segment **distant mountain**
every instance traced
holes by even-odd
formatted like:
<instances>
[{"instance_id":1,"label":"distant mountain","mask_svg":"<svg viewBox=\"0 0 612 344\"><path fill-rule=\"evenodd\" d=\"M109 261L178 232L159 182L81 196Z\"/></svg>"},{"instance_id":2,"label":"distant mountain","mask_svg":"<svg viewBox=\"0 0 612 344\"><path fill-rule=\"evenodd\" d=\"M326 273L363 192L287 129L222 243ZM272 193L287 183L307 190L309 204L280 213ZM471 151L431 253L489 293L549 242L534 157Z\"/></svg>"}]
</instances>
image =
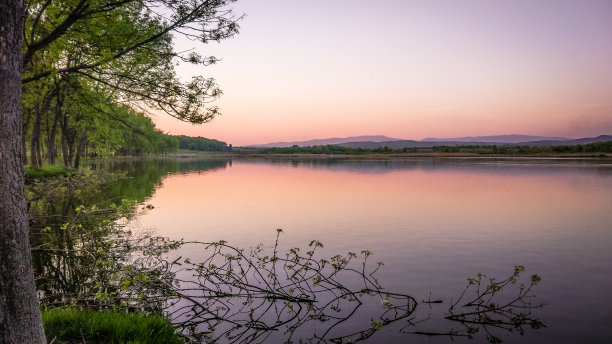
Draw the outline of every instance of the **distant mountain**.
<instances>
[{"instance_id":1,"label":"distant mountain","mask_svg":"<svg viewBox=\"0 0 612 344\"><path fill-rule=\"evenodd\" d=\"M572 139L560 137L545 137L541 136L521 135L511 134L509 135L479 136L475 136L451 138L426 138L420 141L423 142L467 142L471 143L475 142L486 143L504 143L513 144L526 142L541 141L557 141L572 140Z\"/></svg>"},{"instance_id":2,"label":"distant mountain","mask_svg":"<svg viewBox=\"0 0 612 344\"><path fill-rule=\"evenodd\" d=\"M279 147L280 148L289 147L296 145L301 147L319 145L336 145L355 148L373 149L384 146L394 149L403 148L425 148L437 146L470 146L487 145L510 146L514 145L533 146L552 146L585 144L599 142L612 141L612 135L601 135L597 137L573 139L560 137L550 137L523 135L507 135L464 137L450 138L446 139L438 138L428 138L420 141L396 139L380 135L372 136L360 136L341 138L337 138L315 139L306 141L278 142L264 144L250 145L246 147L263 148Z\"/></svg>"},{"instance_id":3,"label":"distant mountain","mask_svg":"<svg viewBox=\"0 0 612 344\"><path fill-rule=\"evenodd\" d=\"M507 141L512 137L540 138L538 136L516 135L501 135L501 141L486 141L487 139L495 136L485 136L471 138L474 140L486 140L484 141L461 141L458 139L468 139L466 138L446 139L449 141L435 141L437 139L432 139L433 141L428 141L400 140L377 142L366 141L350 142L339 144L340 146L356 148L373 149L384 146L394 149L403 148L426 148L438 146L475 146L482 145L515 146L519 145L528 146L553 146L568 145L587 144L597 142L601 142L612 141L612 135L602 135L592 138L569 139L565 138L556 139L527 141L511 142L502 142L505 136Z\"/></svg>"},{"instance_id":4,"label":"distant mountain","mask_svg":"<svg viewBox=\"0 0 612 344\"><path fill-rule=\"evenodd\" d=\"M374 142L370 141L362 141L350 142L339 144L340 146L353 148L374 149L381 147L386 146L392 149L405 148L424 148L443 145L441 142L425 142L410 140L397 140L393 141Z\"/></svg>"},{"instance_id":5,"label":"distant mountain","mask_svg":"<svg viewBox=\"0 0 612 344\"><path fill-rule=\"evenodd\" d=\"M569 145L588 144L598 142L603 142L612 141L612 135L602 135L592 138L583 138L566 140L543 140L524 142L520 143L529 146L550 146Z\"/></svg>"},{"instance_id":6,"label":"distant mountain","mask_svg":"<svg viewBox=\"0 0 612 344\"><path fill-rule=\"evenodd\" d=\"M349 142L361 141L374 142L379 142L396 141L401 139L396 139L380 135L373 136L360 136L341 138L336 138L316 139L305 141L283 142L278 142L263 144L248 145L247 147L263 148L280 147L278 148L289 147L296 145L302 147L308 146L319 145L337 145Z\"/></svg>"}]
</instances>

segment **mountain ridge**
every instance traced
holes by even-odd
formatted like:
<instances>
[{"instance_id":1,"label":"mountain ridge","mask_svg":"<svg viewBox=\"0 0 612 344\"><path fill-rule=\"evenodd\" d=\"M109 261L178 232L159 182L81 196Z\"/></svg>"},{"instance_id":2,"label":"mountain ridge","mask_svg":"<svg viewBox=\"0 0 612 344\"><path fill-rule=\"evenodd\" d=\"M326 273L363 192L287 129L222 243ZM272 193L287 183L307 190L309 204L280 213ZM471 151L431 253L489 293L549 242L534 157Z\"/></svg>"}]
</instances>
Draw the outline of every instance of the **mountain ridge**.
<instances>
[{"instance_id":1,"label":"mountain ridge","mask_svg":"<svg viewBox=\"0 0 612 344\"><path fill-rule=\"evenodd\" d=\"M277 142L262 144L249 145L245 147L262 148L269 148L276 147L280 148L289 147L296 145L302 147L318 145L338 145L346 147L359 148L377 148L383 146L387 146L392 149L401 148L422 148L438 146L495 145L549 146L568 145L585 144L597 142L612 141L612 135L600 135L596 137L571 138L511 134L507 135L473 136L450 138L428 138L421 140L408 140L392 138L382 135L369 135L338 138L315 139L303 141Z\"/></svg>"},{"instance_id":2,"label":"mountain ridge","mask_svg":"<svg viewBox=\"0 0 612 344\"><path fill-rule=\"evenodd\" d=\"M303 146L321 145L340 144L350 142L388 142L402 140L389 137L382 135L364 135L362 136L356 136L341 138L334 137L336 138L313 139L304 141L276 142L269 143L263 144L259 144L247 145L247 147L262 148L266 148L277 147L279 148L290 147L294 145Z\"/></svg>"},{"instance_id":3,"label":"mountain ridge","mask_svg":"<svg viewBox=\"0 0 612 344\"><path fill-rule=\"evenodd\" d=\"M513 134L509 134L505 135L499 135L477 136L472 136L448 138L426 138L419 141L424 142L438 142L442 141L447 142L481 142L486 143L490 142L497 143L518 143L536 141L551 141L572 140L571 138L561 137L535 136L531 135Z\"/></svg>"},{"instance_id":4,"label":"mountain ridge","mask_svg":"<svg viewBox=\"0 0 612 344\"><path fill-rule=\"evenodd\" d=\"M600 135L596 137L591 137L574 139L552 140L539 140L513 143L495 142L486 142L450 141L420 141L408 140L381 142L349 142L341 144L339 146L355 148L374 149L383 146L393 149L404 148L426 148L438 146L473 146L486 145L490 146L494 145L503 146L554 146L571 145L586 144L600 142L612 141L612 135Z\"/></svg>"}]
</instances>

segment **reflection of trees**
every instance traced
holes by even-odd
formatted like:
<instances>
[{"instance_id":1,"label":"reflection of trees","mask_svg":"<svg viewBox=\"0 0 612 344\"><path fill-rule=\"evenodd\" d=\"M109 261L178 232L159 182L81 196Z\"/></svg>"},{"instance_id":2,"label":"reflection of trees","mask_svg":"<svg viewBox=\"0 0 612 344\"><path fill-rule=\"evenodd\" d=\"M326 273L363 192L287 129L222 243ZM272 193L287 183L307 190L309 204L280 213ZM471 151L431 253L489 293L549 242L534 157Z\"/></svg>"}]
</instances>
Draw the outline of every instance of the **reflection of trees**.
<instances>
[{"instance_id":1,"label":"reflection of trees","mask_svg":"<svg viewBox=\"0 0 612 344\"><path fill-rule=\"evenodd\" d=\"M397 328L399 332L415 334L476 337L480 329L490 341L499 340L498 330L509 330L522 334L525 328L537 328L544 326L529 311L536 306L530 303L533 288L540 279L536 276L522 285L519 278L524 269L518 266L508 279L498 281L482 275L472 279L460 297L451 304L445 319L462 326L460 330L428 329L413 315L418 304L411 296L385 290L374 277L381 264L370 262L370 252L350 253L321 259L321 242L313 241L303 249L295 248L280 254L276 245L271 253L260 246L245 251L225 243L175 242L166 239L128 233L120 224L134 214L133 202L110 202L112 186L118 180L112 175L101 179L98 174L85 171L68 177L29 184L30 210L32 228L31 237L37 284L42 305L48 307L72 305L77 307L135 310L169 316L183 334L195 341L242 343L265 342L344 343L357 342L371 337L384 328ZM184 252L198 252L198 257L180 257ZM147 180L159 182L159 178L146 173ZM103 199L108 201L97 206L91 203Z\"/></svg>"},{"instance_id":2,"label":"reflection of trees","mask_svg":"<svg viewBox=\"0 0 612 344\"><path fill-rule=\"evenodd\" d=\"M102 247L109 244L106 238L113 229L112 217L103 222L100 218L93 219L80 210L75 210L79 205L101 196L101 190L117 176L99 178L90 171L81 171L72 175L48 180L31 181L27 186L28 205L30 228L30 237L34 269L37 277L37 285L40 296L62 299L62 293L79 293L87 284L87 279L93 272L92 265L97 259L98 246ZM90 269L92 273L85 273Z\"/></svg>"},{"instance_id":3,"label":"reflection of trees","mask_svg":"<svg viewBox=\"0 0 612 344\"><path fill-rule=\"evenodd\" d=\"M322 259L317 251L323 244L313 240L303 251L296 247L283 254L278 253L276 245L271 253L259 246L249 250L238 249L223 242L173 242L163 238L130 236L115 225L107 228L90 235L79 233L79 240L86 240L73 250L47 250L63 264L50 264L57 282L49 284L49 276L39 279L42 306L74 305L91 308L106 308L136 310L147 313L164 314L171 319L181 333L194 342L226 343L278 342L327 343L351 343L368 339L382 329L404 320L405 324L399 331L412 334L474 337L481 327L490 341L500 339L489 328L515 330L522 334L524 325L538 328L544 325L530 314L518 310L536 307L526 303L537 280L537 275L527 287L521 285L517 296L506 303L498 303L496 296L513 281L517 283L521 269L507 280L498 282L481 277L472 280L460 298L452 305L447 319L465 326L464 330L436 331L421 331L413 315L418 303L409 295L386 291L373 276L382 264L371 264L368 259L371 253L366 251ZM109 214L119 214L128 207L112 209L79 209L65 231L74 231L95 217L108 219ZM457 306L469 287L477 285L474 298L462 307ZM188 258L177 255L184 251L201 253L205 259Z\"/></svg>"},{"instance_id":4,"label":"reflection of trees","mask_svg":"<svg viewBox=\"0 0 612 344\"><path fill-rule=\"evenodd\" d=\"M162 159L124 159L103 161L91 165L91 169L84 169L66 176L51 179L29 180L27 188L30 234L34 268L36 272L39 292L44 301L50 303L61 303L78 295L92 297L101 290L100 282L110 278L99 274L114 274L117 266L109 262L124 261L131 256L130 249L118 250L116 243L129 233L118 230L116 221L127 216L134 210L131 203L125 203L122 199L131 199L141 202L151 195L166 174L193 170L208 171L226 167L227 163L225 159L192 160Z\"/></svg>"},{"instance_id":5,"label":"reflection of trees","mask_svg":"<svg viewBox=\"0 0 612 344\"><path fill-rule=\"evenodd\" d=\"M536 158L490 157L481 156L475 157L394 157L390 156L366 157L353 156L347 157L337 157L323 156L317 157L303 156L299 157L293 156L272 156L266 157L250 157L238 160L242 163L288 166L313 169L345 171L353 173L382 174L400 171L414 171L439 172L449 170L455 172L475 174L516 175L544 175L574 173L578 170L582 173L586 172L609 175L612 171L610 164L602 164L601 161L584 159L564 159L562 165L558 159Z\"/></svg>"},{"instance_id":6,"label":"reflection of trees","mask_svg":"<svg viewBox=\"0 0 612 344\"><path fill-rule=\"evenodd\" d=\"M102 160L91 164L92 168L103 171L116 171L121 172L126 171L126 177L113 184L108 192L117 199L126 198L133 199L141 202L151 195L161 182L166 175L194 171L212 171L224 168L231 162L227 159L192 159L157 158L153 159Z\"/></svg>"},{"instance_id":7,"label":"reflection of trees","mask_svg":"<svg viewBox=\"0 0 612 344\"><path fill-rule=\"evenodd\" d=\"M182 333L196 342L201 340L243 343L281 337L283 341L296 337L313 342L337 342L356 341L370 337L381 327L410 315L417 304L412 297L384 291L373 276L379 265L369 272L368 252L362 252L363 262L351 267L358 255L350 252L346 257L338 255L327 259L317 259L317 249L323 245L313 240L303 256L297 247L281 257L275 249L273 255L267 255L261 246L247 252L230 246L225 243L172 242L162 238L130 235L115 223L129 214L134 204L126 203L103 209L80 206L57 228L46 227L34 237L39 295L43 307L72 306L102 309L126 309L158 314L164 313L175 322ZM190 246L198 246L207 258L198 263L176 256L178 248ZM357 315L360 310L374 312L378 314L358 329L343 326L346 320ZM322 325L322 331L303 330L312 327L314 322Z\"/></svg>"},{"instance_id":8,"label":"reflection of trees","mask_svg":"<svg viewBox=\"0 0 612 344\"><path fill-rule=\"evenodd\" d=\"M132 214L133 204L114 196L113 186L126 180L125 174L103 173L85 169L63 177L29 181L27 188L31 247L37 286L41 300L45 305L61 305L77 300L82 303L92 302L96 293L101 287L101 281L110 279L109 275L115 273L115 266L112 262L129 258L129 250L120 250L116 243L130 234L121 230L117 221Z\"/></svg>"}]
</instances>

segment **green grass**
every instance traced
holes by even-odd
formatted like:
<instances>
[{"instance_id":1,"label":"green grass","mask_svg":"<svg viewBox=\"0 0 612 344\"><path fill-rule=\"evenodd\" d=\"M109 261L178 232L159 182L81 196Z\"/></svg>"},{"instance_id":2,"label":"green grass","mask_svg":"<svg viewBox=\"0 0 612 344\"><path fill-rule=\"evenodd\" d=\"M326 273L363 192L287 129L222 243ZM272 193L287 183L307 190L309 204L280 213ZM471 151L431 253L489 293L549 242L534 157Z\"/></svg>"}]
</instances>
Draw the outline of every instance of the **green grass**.
<instances>
[{"instance_id":1,"label":"green grass","mask_svg":"<svg viewBox=\"0 0 612 344\"><path fill-rule=\"evenodd\" d=\"M103 343L116 344L157 344L182 344L185 342L175 332L170 322L162 317L151 316L135 313L124 313L108 311L102 311L80 310L68 308L57 308L42 311L43 323L48 342L60 344L75 343L86 343L99 344Z\"/></svg>"},{"instance_id":2,"label":"green grass","mask_svg":"<svg viewBox=\"0 0 612 344\"><path fill-rule=\"evenodd\" d=\"M63 165L47 165L40 168L35 167L28 165L25 169L25 174L26 178L44 178L67 174L67 171Z\"/></svg>"}]
</instances>

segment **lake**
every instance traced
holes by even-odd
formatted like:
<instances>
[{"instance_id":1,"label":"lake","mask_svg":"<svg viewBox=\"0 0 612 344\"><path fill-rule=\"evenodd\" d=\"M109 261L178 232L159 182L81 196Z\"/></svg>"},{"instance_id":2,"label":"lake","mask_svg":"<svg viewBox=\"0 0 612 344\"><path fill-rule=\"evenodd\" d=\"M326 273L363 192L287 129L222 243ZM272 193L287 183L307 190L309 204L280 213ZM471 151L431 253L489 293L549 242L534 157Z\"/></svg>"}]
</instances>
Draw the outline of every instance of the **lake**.
<instances>
[{"instance_id":1,"label":"lake","mask_svg":"<svg viewBox=\"0 0 612 344\"><path fill-rule=\"evenodd\" d=\"M481 272L491 277L506 278L517 264L525 266L527 275L537 274L543 279L534 290L538 301L547 305L533 311L547 327L535 330L528 329L524 335L502 331L498 335L507 343L605 343L612 335L612 231L612 163L609 159L457 158L392 158L388 159L338 158L223 158L219 159L167 161L163 163L126 163L132 178L118 188L133 188L143 177L154 181L140 199L154 207L145 211L130 224L134 228L153 230L158 235L178 239L206 241L224 240L234 246L246 248L262 243L269 248L273 246L277 228L283 228L279 251L304 246L314 238L324 243L323 254L372 251L372 258L385 264L376 276L385 289L411 295L420 303L414 315L415 319L444 314L451 300L459 298L467 279ZM367 342L451 343L449 336L433 337L400 333L408 321L404 319L375 333ZM462 325L432 320L432 326L443 326L440 330L461 329ZM421 300L443 300L443 304L424 304ZM479 333L474 342L486 341L483 333Z\"/></svg>"}]
</instances>

